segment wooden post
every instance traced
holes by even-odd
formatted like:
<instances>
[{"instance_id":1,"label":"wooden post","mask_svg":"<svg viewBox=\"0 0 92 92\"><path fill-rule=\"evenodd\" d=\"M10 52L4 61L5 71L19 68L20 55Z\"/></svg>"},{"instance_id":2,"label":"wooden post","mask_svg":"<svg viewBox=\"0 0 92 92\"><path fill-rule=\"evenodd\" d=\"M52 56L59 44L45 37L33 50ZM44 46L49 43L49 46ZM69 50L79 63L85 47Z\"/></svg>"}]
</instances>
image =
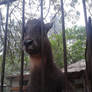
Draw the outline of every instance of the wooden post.
<instances>
[{"instance_id":1,"label":"wooden post","mask_svg":"<svg viewBox=\"0 0 92 92\"><path fill-rule=\"evenodd\" d=\"M88 72L88 76L90 83L90 92L92 92L92 25L90 16L88 20L88 26L87 24L88 28L87 32L88 30L87 35L87 42L88 40L87 44L88 42L87 48L87 52L86 57L87 55L88 66L87 64L88 68L87 66Z\"/></svg>"},{"instance_id":2,"label":"wooden post","mask_svg":"<svg viewBox=\"0 0 92 92\"><path fill-rule=\"evenodd\" d=\"M68 90L67 81L68 83L67 74L67 55L66 42L65 29L65 24L64 17L64 13L63 0L61 0L61 7L62 19L61 17L62 23L62 31L63 43L63 47L64 59L64 69L65 77L65 81L66 91L64 92L68 92L67 88Z\"/></svg>"},{"instance_id":3,"label":"wooden post","mask_svg":"<svg viewBox=\"0 0 92 92\"><path fill-rule=\"evenodd\" d=\"M22 43L21 46L22 47L21 50L21 65L20 78L19 85L20 83L19 92L23 92L23 85L24 75L23 77L24 73L24 53ZM25 40L24 39L24 31L25 19L25 0L23 0L22 3L22 40L21 41Z\"/></svg>"}]
</instances>

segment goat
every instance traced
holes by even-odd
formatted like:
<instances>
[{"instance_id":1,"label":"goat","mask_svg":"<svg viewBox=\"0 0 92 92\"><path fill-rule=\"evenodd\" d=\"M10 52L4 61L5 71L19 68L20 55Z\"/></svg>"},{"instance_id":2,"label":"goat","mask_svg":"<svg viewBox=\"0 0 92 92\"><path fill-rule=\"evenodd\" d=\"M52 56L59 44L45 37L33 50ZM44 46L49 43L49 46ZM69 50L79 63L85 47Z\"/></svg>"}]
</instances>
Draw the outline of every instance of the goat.
<instances>
[{"instance_id":1,"label":"goat","mask_svg":"<svg viewBox=\"0 0 92 92\"><path fill-rule=\"evenodd\" d=\"M52 26L52 24L50 23L44 24L46 23L42 22L43 24L43 30L44 28L43 33L44 38L43 41L43 55L41 53L42 52L41 49L41 38L42 40L41 33L41 20L39 19L35 19L31 20L27 20L29 21L26 23L24 34L24 47L25 51L29 54L30 58L30 63L31 67L30 70L31 72L30 77L30 81L28 85L27 92L41 92L42 84L41 82L42 80L42 66L44 69L44 90L43 92L59 92L64 92L65 88L65 77L63 73L62 73L60 69L57 68L53 61L53 58L51 46L48 38L47 35L48 32ZM43 56L43 60L44 62L42 65L42 56Z\"/></svg>"}]
</instances>

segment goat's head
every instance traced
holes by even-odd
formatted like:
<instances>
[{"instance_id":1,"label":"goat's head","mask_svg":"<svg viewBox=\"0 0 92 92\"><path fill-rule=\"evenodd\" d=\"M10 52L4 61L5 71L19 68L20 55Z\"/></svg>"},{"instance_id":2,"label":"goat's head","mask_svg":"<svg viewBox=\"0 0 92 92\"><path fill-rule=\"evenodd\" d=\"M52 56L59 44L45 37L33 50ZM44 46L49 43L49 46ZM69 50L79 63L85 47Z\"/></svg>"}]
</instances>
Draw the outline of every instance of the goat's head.
<instances>
[{"instance_id":1,"label":"goat's head","mask_svg":"<svg viewBox=\"0 0 92 92\"><path fill-rule=\"evenodd\" d=\"M41 34L41 20L39 19L35 19L31 20L28 20L25 26L24 37L24 42L23 40L24 46L24 48L26 52L30 55L33 55L40 54L41 50L41 37L42 39ZM43 22L43 32L44 30L43 34L45 35L43 35L45 39L49 39L47 37L47 34L49 30L52 26L53 25L49 23L45 24Z\"/></svg>"}]
</instances>

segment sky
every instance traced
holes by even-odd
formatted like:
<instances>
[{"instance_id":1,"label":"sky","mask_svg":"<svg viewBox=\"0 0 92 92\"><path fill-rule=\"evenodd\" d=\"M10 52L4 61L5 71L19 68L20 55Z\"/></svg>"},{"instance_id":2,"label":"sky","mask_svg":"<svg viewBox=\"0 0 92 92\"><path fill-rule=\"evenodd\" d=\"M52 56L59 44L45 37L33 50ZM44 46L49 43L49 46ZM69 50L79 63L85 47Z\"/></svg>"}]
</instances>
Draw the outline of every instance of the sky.
<instances>
[{"instance_id":1,"label":"sky","mask_svg":"<svg viewBox=\"0 0 92 92\"><path fill-rule=\"evenodd\" d=\"M80 26L84 26L85 24L84 19L83 8L82 4L82 0L79 0L80 4L78 5L77 5L76 9L79 10L80 14L80 18L76 23L76 25ZM32 8L32 7L36 7L37 6L32 6L32 4L29 8L27 5L26 10L28 12L30 12L34 14L36 13L39 17L40 15L41 14L36 11L36 8ZM49 17L55 13L53 10L53 7L50 7L51 11L50 9L50 12L47 17L47 20L50 21L49 18ZM5 16L6 16L6 10L5 6L1 6L0 5L0 9L2 7L2 15ZM21 18L20 14L23 13L15 10L14 12L16 12L17 19L21 19ZM46 6L47 4L46 8L48 9L46 9L48 12L49 5L48 7L49 1L50 0L47 0ZM72 24L70 23L69 22L67 26L70 26ZM47 12L44 12L44 16L45 16ZM12 18L14 19L15 17L13 14ZM66 5L64 8L67 9L68 9ZM30 9L31 7L31 11ZM69 0L67 0L67 1L68 1ZM37 4L36 3L36 5L37 5Z\"/></svg>"},{"instance_id":2,"label":"sky","mask_svg":"<svg viewBox=\"0 0 92 92\"><path fill-rule=\"evenodd\" d=\"M84 14L83 9L82 0L78 0L80 1L80 5L79 5L78 9L80 12L80 18L78 22L76 23L79 25L80 25L84 26L85 24L84 18Z\"/></svg>"}]
</instances>

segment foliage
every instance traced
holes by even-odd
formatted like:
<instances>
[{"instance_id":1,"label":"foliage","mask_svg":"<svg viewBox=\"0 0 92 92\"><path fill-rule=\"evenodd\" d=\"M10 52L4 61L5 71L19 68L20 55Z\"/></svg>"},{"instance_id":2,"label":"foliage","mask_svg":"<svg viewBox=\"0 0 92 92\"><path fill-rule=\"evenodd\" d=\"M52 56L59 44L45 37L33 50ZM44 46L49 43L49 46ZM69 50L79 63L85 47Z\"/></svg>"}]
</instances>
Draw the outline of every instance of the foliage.
<instances>
[{"instance_id":1,"label":"foliage","mask_svg":"<svg viewBox=\"0 0 92 92\"><path fill-rule=\"evenodd\" d=\"M87 11L88 15L92 17L92 0L86 0Z\"/></svg>"},{"instance_id":2,"label":"foliage","mask_svg":"<svg viewBox=\"0 0 92 92\"><path fill-rule=\"evenodd\" d=\"M70 64L74 62L77 62L79 60L84 59L85 49L85 44L86 36L84 27L77 27L75 26L74 28L68 29L65 30L66 34L66 38L67 48L67 60L68 64ZM58 34L52 34L50 37L50 39L53 51L55 63L60 67L63 67L64 63L63 58L63 46L62 37L62 33L61 32Z\"/></svg>"},{"instance_id":3,"label":"foliage","mask_svg":"<svg viewBox=\"0 0 92 92\"><path fill-rule=\"evenodd\" d=\"M63 60L63 56L62 52L63 52L62 39L62 34L52 34L49 38L51 42L53 52L55 63L61 67L62 67L64 63L62 62Z\"/></svg>"}]
</instances>

